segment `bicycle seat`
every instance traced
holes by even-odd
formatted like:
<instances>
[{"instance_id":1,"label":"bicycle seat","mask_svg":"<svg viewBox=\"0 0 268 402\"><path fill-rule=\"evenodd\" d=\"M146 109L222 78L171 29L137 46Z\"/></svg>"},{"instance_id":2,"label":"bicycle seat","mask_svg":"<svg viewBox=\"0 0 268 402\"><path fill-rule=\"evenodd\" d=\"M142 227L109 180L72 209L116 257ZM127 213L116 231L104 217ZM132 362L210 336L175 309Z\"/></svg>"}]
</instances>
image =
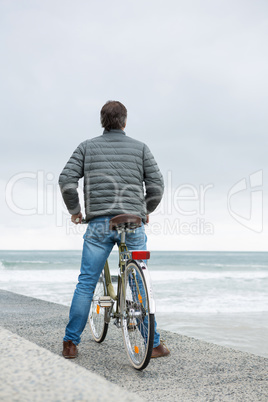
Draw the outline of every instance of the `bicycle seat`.
<instances>
[{"instance_id":1,"label":"bicycle seat","mask_svg":"<svg viewBox=\"0 0 268 402\"><path fill-rule=\"evenodd\" d=\"M133 230L141 226L141 218L138 216L130 214L121 214L111 218L109 226L110 230L124 230L128 229Z\"/></svg>"}]
</instances>

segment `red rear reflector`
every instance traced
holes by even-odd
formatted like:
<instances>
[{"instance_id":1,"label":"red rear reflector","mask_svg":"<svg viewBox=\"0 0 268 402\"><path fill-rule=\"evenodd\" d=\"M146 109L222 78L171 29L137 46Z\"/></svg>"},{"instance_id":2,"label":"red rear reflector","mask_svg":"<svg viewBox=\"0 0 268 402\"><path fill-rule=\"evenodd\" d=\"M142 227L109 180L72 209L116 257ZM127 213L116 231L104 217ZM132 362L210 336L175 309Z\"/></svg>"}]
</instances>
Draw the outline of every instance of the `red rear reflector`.
<instances>
[{"instance_id":1,"label":"red rear reflector","mask_svg":"<svg viewBox=\"0 0 268 402\"><path fill-rule=\"evenodd\" d=\"M132 259L137 260L146 260L150 258L150 251L132 251Z\"/></svg>"}]
</instances>

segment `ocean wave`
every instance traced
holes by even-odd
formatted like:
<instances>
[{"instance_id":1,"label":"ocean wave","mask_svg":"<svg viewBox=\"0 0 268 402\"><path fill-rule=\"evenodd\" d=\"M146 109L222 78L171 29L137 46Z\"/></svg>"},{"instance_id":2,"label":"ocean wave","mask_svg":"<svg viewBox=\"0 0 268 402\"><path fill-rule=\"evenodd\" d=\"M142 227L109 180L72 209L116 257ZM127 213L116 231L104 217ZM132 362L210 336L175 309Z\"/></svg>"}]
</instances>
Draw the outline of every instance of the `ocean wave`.
<instances>
[{"instance_id":1,"label":"ocean wave","mask_svg":"<svg viewBox=\"0 0 268 402\"><path fill-rule=\"evenodd\" d=\"M263 308L263 306L250 306L252 307L244 306L239 307L227 308L222 306L212 305L204 307L200 307L196 306L195 307L183 306L160 306L156 302L156 313L166 313L168 310L168 314L180 313L197 314L216 314L249 313L268 313L268 308Z\"/></svg>"},{"instance_id":2,"label":"ocean wave","mask_svg":"<svg viewBox=\"0 0 268 402\"><path fill-rule=\"evenodd\" d=\"M257 313L268 312L268 298L264 295L263 297L255 298L252 296L248 298L243 296L231 297L231 298L225 295L221 298L216 296L214 297L204 297L196 298L192 297L186 298L173 298L172 302L170 298L158 299L156 296L156 311L160 313L168 312L168 314L175 313L200 313L204 314L213 313Z\"/></svg>"},{"instance_id":3,"label":"ocean wave","mask_svg":"<svg viewBox=\"0 0 268 402\"><path fill-rule=\"evenodd\" d=\"M14 271L15 270L28 271L28 270L32 271L36 271L36 272L44 270L65 269L72 269L79 266L79 264L75 262L74 263L67 261L53 261L31 260L16 260L10 261L2 260L0 263L0 269L5 270L10 270Z\"/></svg>"},{"instance_id":4,"label":"ocean wave","mask_svg":"<svg viewBox=\"0 0 268 402\"><path fill-rule=\"evenodd\" d=\"M254 272L244 271L234 271L236 272L228 271L215 272L207 271L202 272L198 271L155 271L151 270L150 273L153 281L181 281L181 282L198 280L202 281L211 280L249 280L268 279L268 272L260 271Z\"/></svg>"},{"instance_id":5,"label":"ocean wave","mask_svg":"<svg viewBox=\"0 0 268 402\"><path fill-rule=\"evenodd\" d=\"M16 261L7 261L8 264L49 264L49 261L35 260L16 260L18 261L14 260Z\"/></svg>"},{"instance_id":6,"label":"ocean wave","mask_svg":"<svg viewBox=\"0 0 268 402\"><path fill-rule=\"evenodd\" d=\"M253 268L268 269L268 264L251 264L253 263L248 264L242 263L244 264L235 263L231 264L225 263L198 263L197 265L202 267L206 267L213 268L213 267L218 268L222 268L226 269L227 268L240 269L244 269L248 270Z\"/></svg>"},{"instance_id":7,"label":"ocean wave","mask_svg":"<svg viewBox=\"0 0 268 402\"><path fill-rule=\"evenodd\" d=\"M57 269L53 270L46 270L46 274L44 276L44 270L38 270L34 271L28 270L6 270L2 271L1 276L1 288L5 282L10 285L11 289L13 284L20 284L21 287L25 287L27 289L28 285L35 283L37 287L40 283L40 288L45 284L49 285L50 284L60 285L65 283L72 282L76 281L79 273L78 269Z\"/></svg>"}]
</instances>

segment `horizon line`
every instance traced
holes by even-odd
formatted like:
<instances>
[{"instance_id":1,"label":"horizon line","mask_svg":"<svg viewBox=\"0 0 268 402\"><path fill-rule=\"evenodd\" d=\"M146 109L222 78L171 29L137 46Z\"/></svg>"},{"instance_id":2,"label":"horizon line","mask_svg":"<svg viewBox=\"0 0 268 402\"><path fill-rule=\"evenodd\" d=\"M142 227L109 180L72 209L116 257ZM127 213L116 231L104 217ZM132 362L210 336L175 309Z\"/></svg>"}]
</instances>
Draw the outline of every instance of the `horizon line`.
<instances>
[{"instance_id":1,"label":"horizon line","mask_svg":"<svg viewBox=\"0 0 268 402\"><path fill-rule=\"evenodd\" d=\"M264 252L268 252L268 250L156 250L152 249L147 251L156 252L238 252L243 253L254 252L258 253L259 252L263 253ZM0 253L2 251L51 251L77 251L82 252L82 248L80 249L0 249ZM114 251L118 252L116 250L112 250L111 252Z\"/></svg>"}]
</instances>

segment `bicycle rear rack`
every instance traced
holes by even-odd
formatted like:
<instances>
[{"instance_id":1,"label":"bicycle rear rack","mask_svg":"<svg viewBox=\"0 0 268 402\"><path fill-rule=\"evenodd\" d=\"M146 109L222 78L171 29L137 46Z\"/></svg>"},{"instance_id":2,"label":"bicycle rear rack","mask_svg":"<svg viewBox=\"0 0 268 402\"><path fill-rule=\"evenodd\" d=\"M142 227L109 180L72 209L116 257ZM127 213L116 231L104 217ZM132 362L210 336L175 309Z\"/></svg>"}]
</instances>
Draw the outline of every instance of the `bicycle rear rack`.
<instances>
[{"instance_id":1,"label":"bicycle rear rack","mask_svg":"<svg viewBox=\"0 0 268 402\"><path fill-rule=\"evenodd\" d=\"M144 250L133 250L129 251L124 251L120 253L120 257L122 261L132 260L146 260L150 259L150 251Z\"/></svg>"}]
</instances>

